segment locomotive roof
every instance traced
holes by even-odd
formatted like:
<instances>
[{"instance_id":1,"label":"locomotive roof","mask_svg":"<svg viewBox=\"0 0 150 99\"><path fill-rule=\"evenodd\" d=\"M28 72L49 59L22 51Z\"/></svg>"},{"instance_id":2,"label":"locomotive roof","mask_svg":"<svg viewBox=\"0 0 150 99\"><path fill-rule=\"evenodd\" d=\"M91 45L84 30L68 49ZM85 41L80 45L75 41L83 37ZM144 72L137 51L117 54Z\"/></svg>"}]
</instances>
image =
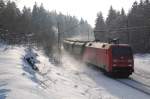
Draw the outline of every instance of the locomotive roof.
<instances>
[{"instance_id":1,"label":"locomotive roof","mask_svg":"<svg viewBox=\"0 0 150 99\"><path fill-rule=\"evenodd\" d=\"M112 46L130 46L127 44L112 44L99 42L89 42L85 45L88 47L99 48L108 49Z\"/></svg>"},{"instance_id":2,"label":"locomotive roof","mask_svg":"<svg viewBox=\"0 0 150 99\"><path fill-rule=\"evenodd\" d=\"M89 41L83 41L69 40L64 40L64 42L66 42L70 44L82 45L80 46L85 45L87 47L99 48L108 49L112 46L130 46L127 44L120 44L106 43L101 42Z\"/></svg>"}]
</instances>

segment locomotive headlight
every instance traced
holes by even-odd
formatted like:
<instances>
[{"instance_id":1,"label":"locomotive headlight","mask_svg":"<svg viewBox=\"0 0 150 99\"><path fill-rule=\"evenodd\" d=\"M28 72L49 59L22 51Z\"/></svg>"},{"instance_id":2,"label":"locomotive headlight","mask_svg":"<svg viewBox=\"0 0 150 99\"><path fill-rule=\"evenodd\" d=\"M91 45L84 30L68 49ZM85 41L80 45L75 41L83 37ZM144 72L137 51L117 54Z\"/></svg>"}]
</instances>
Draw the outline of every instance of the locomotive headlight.
<instances>
[{"instance_id":1,"label":"locomotive headlight","mask_svg":"<svg viewBox=\"0 0 150 99\"><path fill-rule=\"evenodd\" d=\"M114 64L113 64L114 67L118 65Z\"/></svg>"},{"instance_id":2,"label":"locomotive headlight","mask_svg":"<svg viewBox=\"0 0 150 99\"><path fill-rule=\"evenodd\" d=\"M114 59L113 62L117 62L117 59Z\"/></svg>"},{"instance_id":3,"label":"locomotive headlight","mask_svg":"<svg viewBox=\"0 0 150 99\"><path fill-rule=\"evenodd\" d=\"M131 67L132 67L132 64L127 65Z\"/></svg>"},{"instance_id":4,"label":"locomotive headlight","mask_svg":"<svg viewBox=\"0 0 150 99\"><path fill-rule=\"evenodd\" d=\"M133 61L130 59L127 61L131 63Z\"/></svg>"}]
</instances>

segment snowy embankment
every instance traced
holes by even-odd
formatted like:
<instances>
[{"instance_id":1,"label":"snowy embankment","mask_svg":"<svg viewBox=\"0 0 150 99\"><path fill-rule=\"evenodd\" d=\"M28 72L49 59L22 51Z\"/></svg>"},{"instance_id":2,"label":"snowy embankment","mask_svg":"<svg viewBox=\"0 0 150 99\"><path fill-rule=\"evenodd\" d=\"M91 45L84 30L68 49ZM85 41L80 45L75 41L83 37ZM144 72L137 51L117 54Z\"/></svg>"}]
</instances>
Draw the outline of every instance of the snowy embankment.
<instances>
[{"instance_id":1,"label":"snowy embankment","mask_svg":"<svg viewBox=\"0 0 150 99\"><path fill-rule=\"evenodd\" d=\"M137 54L134 56L135 62L135 68L137 68L145 71L150 73L150 54Z\"/></svg>"},{"instance_id":2,"label":"snowy embankment","mask_svg":"<svg viewBox=\"0 0 150 99\"><path fill-rule=\"evenodd\" d=\"M1 47L0 50L0 99L35 99L50 99L48 94L46 93L44 89L40 88L36 82L36 77L33 76L37 74L28 67L25 67L25 64L22 63L24 63L22 60L22 55L24 55L24 48L22 47L16 47L12 48L8 46L6 47ZM28 72L32 72L32 76L30 73Z\"/></svg>"},{"instance_id":3,"label":"snowy embankment","mask_svg":"<svg viewBox=\"0 0 150 99\"><path fill-rule=\"evenodd\" d=\"M135 68L134 66L135 70L134 73L130 76L131 78L147 86L149 86L149 90L150 88L150 54L135 54L134 57L134 64Z\"/></svg>"},{"instance_id":4,"label":"snowy embankment","mask_svg":"<svg viewBox=\"0 0 150 99\"><path fill-rule=\"evenodd\" d=\"M78 62L73 59L68 56L70 55L64 55L62 60L64 65L60 66L56 66L50 63L48 58L41 52L43 51L35 51L38 55L37 59L41 61L37 65L38 69L39 67L39 72L35 72L29 65L24 62L22 58L25 54L25 51L23 47L19 47L9 48L5 49L4 47L0 49L0 99L27 99L25 98L32 99L150 99L150 96L147 95L129 87L114 80L108 77L107 77L100 72L98 68L90 67Z\"/></svg>"}]
</instances>

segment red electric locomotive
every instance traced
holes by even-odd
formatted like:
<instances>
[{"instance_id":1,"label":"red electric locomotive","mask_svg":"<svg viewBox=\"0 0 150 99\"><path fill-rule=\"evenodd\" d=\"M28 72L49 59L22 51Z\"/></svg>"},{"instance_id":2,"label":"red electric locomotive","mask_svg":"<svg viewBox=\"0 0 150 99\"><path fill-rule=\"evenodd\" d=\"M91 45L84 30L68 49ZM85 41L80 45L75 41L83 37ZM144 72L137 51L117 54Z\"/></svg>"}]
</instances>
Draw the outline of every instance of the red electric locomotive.
<instances>
[{"instance_id":1,"label":"red electric locomotive","mask_svg":"<svg viewBox=\"0 0 150 99\"><path fill-rule=\"evenodd\" d=\"M76 57L78 57L82 58L84 62L91 64L92 64L99 67L103 70L108 74L112 74L111 75L127 77L132 74L132 73L134 70L134 64L133 55L131 47L127 44L120 44L115 42L104 43L92 41L93 42L83 41L78 41L68 40L64 40L64 48Z\"/></svg>"}]
</instances>

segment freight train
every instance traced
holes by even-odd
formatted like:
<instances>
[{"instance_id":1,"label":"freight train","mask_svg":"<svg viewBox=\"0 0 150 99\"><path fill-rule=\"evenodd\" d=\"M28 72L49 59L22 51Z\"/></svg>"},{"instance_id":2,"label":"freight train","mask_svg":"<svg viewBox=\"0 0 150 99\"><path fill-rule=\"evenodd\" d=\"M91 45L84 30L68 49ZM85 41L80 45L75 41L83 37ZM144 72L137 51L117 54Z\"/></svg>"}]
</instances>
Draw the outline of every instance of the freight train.
<instances>
[{"instance_id":1,"label":"freight train","mask_svg":"<svg viewBox=\"0 0 150 99\"><path fill-rule=\"evenodd\" d=\"M65 50L70 53L74 56L78 58L80 58L86 63L91 64L98 67L104 71L105 73L114 77L127 77L133 73L134 71L134 62L132 50L130 46L131 45L125 44L120 44L116 42L118 41L109 41L108 43L104 43L93 41L85 41L69 40L65 39L67 40L64 40L63 45Z\"/></svg>"}]
</instances>

